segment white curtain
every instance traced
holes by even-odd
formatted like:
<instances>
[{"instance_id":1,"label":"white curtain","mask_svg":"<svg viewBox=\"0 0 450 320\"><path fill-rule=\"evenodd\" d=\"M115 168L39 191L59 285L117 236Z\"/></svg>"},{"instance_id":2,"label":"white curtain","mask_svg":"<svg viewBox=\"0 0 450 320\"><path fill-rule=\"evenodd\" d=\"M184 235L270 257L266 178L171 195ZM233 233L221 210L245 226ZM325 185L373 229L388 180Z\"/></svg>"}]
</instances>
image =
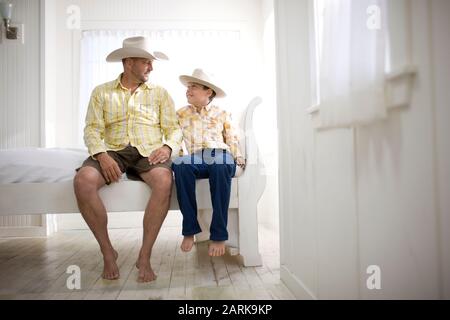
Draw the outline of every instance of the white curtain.
<instances>
[{"instance_id":1,"label":"white curtain","mask_svg":"<svg viewBox=\"0 0 450 320\"><path fill-rule=\"evenodd\" d=\"M319 84L320 127L344 127L368 123L386 116L386 108L384 88L386 57L387 27L385 21L385 11L384 0L317 0L319 27L320 54L319 59Z\"/></svg>"},{"instance_id":2,"label":"white curtain","mask_svg":"<svg viewBox=\"0 0 450 320\"><path fill-rule=\"evenodd\" d=\"M80 103L78 115L78 147L84 147L83 132L86 112L91 92L98 85L116 79L123 70L122 63L108 63L104 60L110 52L121 47L123 39L134 36L143 35L151 39L154 51L162 51L169 56L170 61L155 61L150 78L150 82L161 85L168 90L175 102L177 109L186 105L185 89L178 80L179 74L191 74L194 68L202 67L218 79L225 89L232 87L235 100L239 101L239 88L245 88L246 77L236 77L236 70L245 71L246 67L241 55L242 45L239 31L227 30L91 30L82 32L80 68Z\"/></svg>"}]
</instances>

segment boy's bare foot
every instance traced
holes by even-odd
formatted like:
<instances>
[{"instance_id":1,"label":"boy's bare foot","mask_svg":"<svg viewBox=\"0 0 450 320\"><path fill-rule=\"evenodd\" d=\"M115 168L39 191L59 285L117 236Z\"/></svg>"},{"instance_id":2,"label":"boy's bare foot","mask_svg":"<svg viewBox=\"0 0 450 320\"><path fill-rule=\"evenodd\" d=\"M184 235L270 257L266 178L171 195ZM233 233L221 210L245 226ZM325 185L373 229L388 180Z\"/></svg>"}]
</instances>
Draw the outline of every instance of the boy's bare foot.
<instances>
[{"instance_id":1,"label":"boy's bare foot","mask_svg":"<svg viewBox=\"0 0 450 320\"><path fill-rule=\"evenodd\" d=\"M209 256L218 257L216 256L221 256L225 254L225 241L212 241L209 246L209 248L208 252Z\"/></svg>"},{"instance_id":2,"label":"boy's bare foot","mask_svg":"<svg viewBox=\"0 0 450 320\"><path fill-rule=\"evenodd\" d=\"M104 267L102 275L102 279L113 280L119 279L120 276L119 269L116 262L118 257L118 253L113 248L112 251L107 253L103 254L104 263Z\"/></svg>"},{"instance_id":3,"label":"boy's bare foot","mask_svg":"<svg viewBox=\"0 0 450 320\"><path fill-rule=\"evenodd\" d=\"M139 257L136 263L136 267L139 269L138 282L150 282L156 280L156 276L152 269L150 262L150 257L148 256L142 255L142 253L140 253Z\"/></svg>"},{"instance_id":4,"label":"boy's bare foot","mask_svg":"<svg viewBox=\"0 0 450 320\"><path fill-rule=\"evenodd\" d=\"M184 236L184 238L180 247L183 252L188 252L192 249L194 242L194 236Z\"/></svg>"}]
</instances>

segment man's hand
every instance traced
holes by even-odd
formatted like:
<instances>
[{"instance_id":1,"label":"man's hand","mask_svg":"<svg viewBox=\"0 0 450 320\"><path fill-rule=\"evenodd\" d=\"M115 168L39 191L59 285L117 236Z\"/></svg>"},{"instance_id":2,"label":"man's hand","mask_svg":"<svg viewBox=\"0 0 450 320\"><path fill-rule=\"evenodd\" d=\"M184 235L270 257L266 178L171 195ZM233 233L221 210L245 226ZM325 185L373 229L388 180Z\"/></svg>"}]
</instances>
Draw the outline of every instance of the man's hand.
<instances>
[{"instance_id":1,"label":"man's hand","mask_svg":"<svg viewBox=\"0 0 450 320\"><path fill-rule=\"evenodd\" d=\"M105 152L96 156L97 160L98 160L104 176L106 179L108 184L109 183L114 182L118 182L122 174L121 170L120 170L119 166L115 160Z\"/></svg>"},{"instance_id":2,"label":"man's hand","mask_svg":"<svg viewBox=\"0 0 450 320\"><path fill-rule=\"evenodd\" d=\"M242 157L237 157L236 160L236 164L243 169L245 169L246 164L246 160Z\"/></svg>"},{"instance_id":3,"label":"man's hand","mask_svg":"<svg viewBox=\"0 0 450 320\"><path fill-rule=\"evenodd\" d=\"M148 158L150 165L152 165L166 162L171 156L171 152L172 152L171 148L166 145L165 145L160 148L154 150Z\"/></svg>"}]
</instances>

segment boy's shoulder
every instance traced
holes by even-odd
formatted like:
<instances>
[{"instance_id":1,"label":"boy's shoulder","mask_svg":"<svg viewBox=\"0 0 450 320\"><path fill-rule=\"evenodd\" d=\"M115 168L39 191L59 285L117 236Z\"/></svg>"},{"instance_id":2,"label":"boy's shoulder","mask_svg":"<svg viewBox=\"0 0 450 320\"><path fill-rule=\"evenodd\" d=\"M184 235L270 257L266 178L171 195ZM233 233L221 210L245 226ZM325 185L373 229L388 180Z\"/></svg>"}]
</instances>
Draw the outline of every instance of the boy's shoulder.
<instances>
[{"instance_id":1,"label":"boy's shoulder","mask_svg":"<svg viewBox=\"0 0 450 320\"><path fill-rule=\"evenodd\" d=\"M176 111L177 115L181 117L181 116L185 116L192 113L192 109L190 108L193 108L189 105L185 105L187 106L182 107Z\"/></svg>"}]
</instances>

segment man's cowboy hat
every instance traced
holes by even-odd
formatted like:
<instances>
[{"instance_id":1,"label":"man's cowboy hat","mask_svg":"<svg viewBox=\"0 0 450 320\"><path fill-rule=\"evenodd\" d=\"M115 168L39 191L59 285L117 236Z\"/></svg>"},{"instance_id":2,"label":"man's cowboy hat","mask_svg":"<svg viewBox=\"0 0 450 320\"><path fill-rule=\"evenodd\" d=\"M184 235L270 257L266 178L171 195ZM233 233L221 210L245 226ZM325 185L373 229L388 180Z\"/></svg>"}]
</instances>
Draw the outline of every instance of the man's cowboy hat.
<instances>
[{"instance_id":1,"label":"man's cowboy hat","mask_svg":"<svg viewBox=\"0 0 450 320\"><path fill-rule=\"evenodd\" d=\"M179 78L182 84L186 86L190 83L197 83L205 86L211 89L216 93L216 97L220 98L226 96L226 93L219 87L214 84L213 85L213 81L210 76L201 69L195 69L193 72L192 76L186 75L181 75Z\"/></svg>"},{"instance_id":2,"label":"man's cowboy hat","mask_svg":"<svg viewBox=\"0 0 450 320\"><path fill-rule=\"evenodd\" d=\"M168 57L164 53L160 52L152 52L150 49L150 42L148 38L141 36L135 37L127 38L123 40L123 47L112 52L107 56L106 61L109 62L118 62L125 58L144 58L152 60L168 60Z\"/></svg>"}]
</instances>

